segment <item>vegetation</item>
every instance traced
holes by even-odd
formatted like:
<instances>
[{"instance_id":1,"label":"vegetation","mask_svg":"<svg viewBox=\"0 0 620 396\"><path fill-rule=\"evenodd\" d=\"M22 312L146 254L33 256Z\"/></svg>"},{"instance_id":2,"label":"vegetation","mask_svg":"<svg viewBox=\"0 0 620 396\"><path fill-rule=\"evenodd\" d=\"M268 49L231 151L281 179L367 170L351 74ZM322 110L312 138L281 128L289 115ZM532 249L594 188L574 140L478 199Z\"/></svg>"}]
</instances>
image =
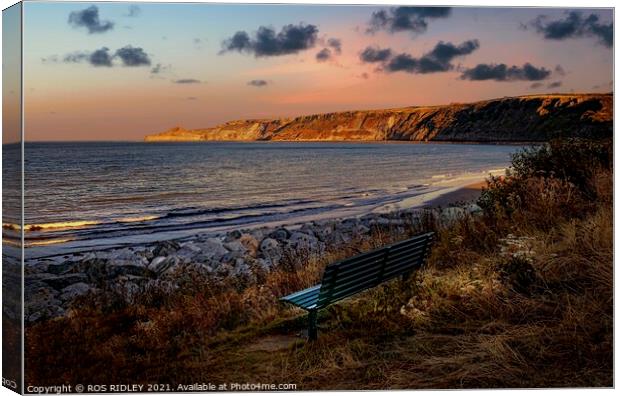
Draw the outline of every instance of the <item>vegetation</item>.
<instances>
[{"instance_id":1,"label":"vegetation","mask_svg":"<svg viewBox=\"0 0 620 396\"><path fill-rule=\"evenodd\" d=\"M198 274L178 274L188 280L178 291L152 290L129 304L120 296L107 292L84 299L68 317L36 324L27 329L27 384L90 383L195 383L297 383L297 390L502 387L613 386L613 234L612 141L564 140L523 151L514 157L512 171L505 177L490 178L479 202L484 212L441 227L430 215L421 223L410 223L405 233L391 229L374 228L372 238L357 238L346 251L329 251L320 257L294 251L277 270L259 274L256 279L216 283ZM278 297L316 283L326 263L432 228L439 234L427 267L407 281L396 280L321 311L319 340L311 344L296 336L305 326L303 311L279 304Z\"/></svg>"}]
</instances>

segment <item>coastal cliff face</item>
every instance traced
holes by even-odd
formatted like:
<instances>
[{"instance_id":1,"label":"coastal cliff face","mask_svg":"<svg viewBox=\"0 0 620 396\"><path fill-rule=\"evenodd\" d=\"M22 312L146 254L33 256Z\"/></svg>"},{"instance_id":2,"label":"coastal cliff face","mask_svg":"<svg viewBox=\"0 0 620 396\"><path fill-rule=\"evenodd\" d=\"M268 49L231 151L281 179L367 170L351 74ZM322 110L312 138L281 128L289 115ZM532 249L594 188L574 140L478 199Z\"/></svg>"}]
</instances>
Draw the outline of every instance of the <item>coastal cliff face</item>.
<instances>
[{"instance_id":1,"label":"coastal cliff face","mask_svg":"<svg viewBox=\"0 0 620 396\"><path fill-rule=\"evenodd\" d=\"M521 141L545 141L555 137L599 137L612 136L613 126L613 94L560 94L556 95L538 95L502 98L466 104L454 104L439 106L328 113L302 116L294 118L231 121L211 128L188 130L178 127L159 133L146 136L144 141L253 141L262 140L285 141L381 141L385 140L410 141L512 142Z\"/></svg>"}]
</instances>

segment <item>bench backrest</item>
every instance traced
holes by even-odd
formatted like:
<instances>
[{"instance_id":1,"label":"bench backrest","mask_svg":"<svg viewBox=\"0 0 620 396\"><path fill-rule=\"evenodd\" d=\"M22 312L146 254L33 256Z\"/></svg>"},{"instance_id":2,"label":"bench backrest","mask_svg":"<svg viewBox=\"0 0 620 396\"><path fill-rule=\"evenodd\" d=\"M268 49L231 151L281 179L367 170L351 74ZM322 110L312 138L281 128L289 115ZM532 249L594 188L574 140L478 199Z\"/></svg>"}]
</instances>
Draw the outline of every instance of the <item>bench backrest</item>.
<instances>
[{"instance_id":1,"label":"bench backrest","mask_svg":"<svg viewBox=\"0 0 620 396\"><path fill-rule=\"evenodd\" d=\"M359 292L376 286L385 281L420 268L427 258L434 233L430 232L402 241L328 265L324 272L318 299L317 307L321 308Z\"/></svg>"}]
</instances>

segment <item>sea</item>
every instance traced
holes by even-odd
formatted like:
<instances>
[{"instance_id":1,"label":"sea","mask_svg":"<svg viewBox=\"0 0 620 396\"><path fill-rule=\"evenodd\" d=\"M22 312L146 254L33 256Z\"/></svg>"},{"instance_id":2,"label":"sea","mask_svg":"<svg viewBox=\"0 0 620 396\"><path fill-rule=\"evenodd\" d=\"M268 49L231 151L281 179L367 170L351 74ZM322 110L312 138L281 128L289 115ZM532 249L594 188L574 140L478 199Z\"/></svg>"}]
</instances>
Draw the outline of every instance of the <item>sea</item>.
<instances>
[{"instance_id":1,"label":"sea","mask_svg":"<svg viewBox=\"0 0 620 396\"><path fill-rule=\"evenodd\" d=\"M400 209L421 204L431 198L505 169L520 146L509 145L408 143L199 142L183 143L103 142L26 142L25 146L24 219L26 257L34 258L184 237L266 225L291 224L324 219L356 216L372 212ZM9 242L19 228L6 212L3 222L4 241ZM16 172L5 160L3 172L6 181Z\"/></svg>"}]
</instances>

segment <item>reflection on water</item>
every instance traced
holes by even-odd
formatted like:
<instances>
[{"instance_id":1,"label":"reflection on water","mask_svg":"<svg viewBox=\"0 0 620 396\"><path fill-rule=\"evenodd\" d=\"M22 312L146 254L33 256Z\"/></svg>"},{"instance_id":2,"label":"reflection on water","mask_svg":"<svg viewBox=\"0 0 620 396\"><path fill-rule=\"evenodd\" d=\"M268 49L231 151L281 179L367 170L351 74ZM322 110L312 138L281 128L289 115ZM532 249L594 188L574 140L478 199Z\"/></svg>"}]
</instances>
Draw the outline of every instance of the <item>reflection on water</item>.
<instances>
[{"instance_id":1,"label":"reflection on water","mask_svg":"<svg viewBox=\"0 0 620 396\"><path fill-rule=\"evenodd\" d=\"M95 246L113 241L151 239L220 227L336 212L345 208L372 208L432 190L436 182L505 167L509 162L509 154L516 150L516 146L439 144L298 143L281 142L226 143L26 143L26 177L25 226L27 247L67 244ZM5 221L4 227L9 237L20 229L15 223Z\"/></svg>"}]
</instances>

